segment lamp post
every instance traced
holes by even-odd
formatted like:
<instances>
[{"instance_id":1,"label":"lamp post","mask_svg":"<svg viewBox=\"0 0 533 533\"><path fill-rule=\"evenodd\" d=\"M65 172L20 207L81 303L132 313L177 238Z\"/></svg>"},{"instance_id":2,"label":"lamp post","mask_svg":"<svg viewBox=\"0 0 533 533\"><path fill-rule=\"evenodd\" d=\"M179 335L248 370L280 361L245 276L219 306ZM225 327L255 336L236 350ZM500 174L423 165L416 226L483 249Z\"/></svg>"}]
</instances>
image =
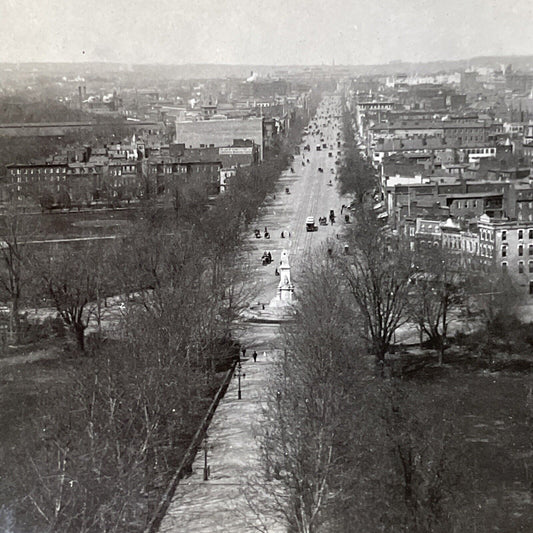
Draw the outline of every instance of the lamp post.
<instances>
[{"instance_id":1,"label":"lamp post","mask_svg":"<svg viewBox=\"0 0 533 533\"><path fill-rule=\"evenodd\" d=\"M204 438L204 468L203 481L207 481L209 477L208 456L208 435L206 431Z\"/></svg>"},{"instance_id":2,"label":"lamp post","mask_svg":"<svg viewBox=\"0 0 533 533\"><path fill-rule=\"evenodd\" d=\"M237 369L238 387L238 397L239 401L242 397L241 392L241 379L242 371L241 362L239 361L237 365Z\"/></svg>"}]
</instances>

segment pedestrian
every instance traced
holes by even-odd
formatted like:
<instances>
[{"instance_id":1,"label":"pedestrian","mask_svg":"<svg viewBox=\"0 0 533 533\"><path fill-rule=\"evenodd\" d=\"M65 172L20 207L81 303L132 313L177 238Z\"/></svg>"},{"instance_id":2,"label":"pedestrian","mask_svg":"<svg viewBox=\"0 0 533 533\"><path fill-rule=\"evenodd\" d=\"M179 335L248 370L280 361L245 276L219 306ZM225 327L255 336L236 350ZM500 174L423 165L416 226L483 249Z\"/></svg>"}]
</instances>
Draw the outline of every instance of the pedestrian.
<instances>
[{"instance_id":1,"label":"pedestrian","mask_svg":"<svg viewBox=\"0 0 533 533\"><path fill-rule=\"evenodd\" d=\"M266 351L264 351L263 354L263 358L266 359Z\"/></svg>"},{"instance_id":2,"label":"pedestrian","mask_svg":"<svg viewBox=\"0 0 533 533\"><path fill-rule=\"evenodd\" d=\"M253 355L253 359L255 363L257 359L257 353L254 349Z\"/></svg>"},{"instance_id":3,"label":"pedestrian","mask_svg":"<svg viewBox=\"0 0 533 533\"><path fill-rule=\"evenodd\" d=\"M272 256L269 250L268 255L269 262L272 262Z\"/></svg>"},{"instance_id":4,"label":"pedestrian","mask_svg":"<svg viewBox=\"0 0 533 533\"><path fill-rule=\"evenodd\" d=\"M244 346L242 349L242 357L245 358L246 354L246 349Z\"/></svg>"},{"instance_id":5,"label":"pedestrian","mask_svg":"<svg viewBox=\"0 0 533 533\"><path fill-rule=\"evenodd\" d=\"M283 240L284 236L284 231L282 231L281 233L281 237Z\"/></svg>"}]
</instances>

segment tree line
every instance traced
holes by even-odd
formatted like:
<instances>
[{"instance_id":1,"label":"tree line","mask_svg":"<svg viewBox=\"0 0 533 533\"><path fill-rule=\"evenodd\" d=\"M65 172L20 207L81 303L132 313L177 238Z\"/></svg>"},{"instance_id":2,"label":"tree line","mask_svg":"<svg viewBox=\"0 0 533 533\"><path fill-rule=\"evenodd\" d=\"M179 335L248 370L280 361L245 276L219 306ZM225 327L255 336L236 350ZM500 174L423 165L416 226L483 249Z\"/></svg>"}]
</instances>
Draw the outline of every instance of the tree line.
<instances>
[{"instance_id":1,"label":"tree line","mask_svg":"<svg viewBox=\"0 0 533 533\"><path fill-rule=\"evenodd\" d=\"M479 463L480 448L468 442L458 413L464 413L467 390L457 390L438 373L434 379L420 371L425 365L437 368L448 361L446 349L464 335L456 332L454 340L449 333L450 317L475 308L478 331L473 337L477 358L483 358L483 348L493 354L502 325L508 325L518 301L506 276L463 261L460 255L438 248L412 248L409 243L388 231L364 197L373 184L350 189L349 183L358 179L357 173L343 183L355 196L354 222L346 229L347 253L334 242L326 244L303 274L292 318L283 328L282 351L268 389L263 421L258 431L261 451L261 472L249 487L250 499L258 513L271 513L293 533L366 532L412 533L505 530L511 505L499 500L497 512L486 510L487 501L479 482L485 476ZM419 330L420 343L433 354L430 358L396 354L397 337L408 325ZM253 496L267 493L268 498Z\"/></svg>"},{"instance_id":2,"label":"tree line","mask_svg":"<svg viewBox=\"0 0 533 533\"><path fill-rule=\"evenodd\" d=\"M9 304L10 328L14 339L24 343L26 331L20 318L24 308L33 303L53 309L70 342L68 374L61 384L39 398L37 412L25 430L24 439L17 448L9 451L2 478L5 494L7 482L12 500L4 504L3 516L13 517L13 531L65 532L140 531L147 523L162 491L181 458L222 376L240 351L233 334L240 312L250 297L249 275L237 258L250 223L288 162L307 116L294 116L292 129L279 139L261 165L240 170L228 190L209 206L204 189L182 190L174 209L163 210L148 200L139 207L137 219L127 234L103 244L53 250L33 249L23 243L30 231L23 216L15 208L0 220L4 244L0 249L0 286L4 303ZM113 332L102 326L113 323ZM89 326L96 332L87 335Z\"/></svg>"}]
</instances>

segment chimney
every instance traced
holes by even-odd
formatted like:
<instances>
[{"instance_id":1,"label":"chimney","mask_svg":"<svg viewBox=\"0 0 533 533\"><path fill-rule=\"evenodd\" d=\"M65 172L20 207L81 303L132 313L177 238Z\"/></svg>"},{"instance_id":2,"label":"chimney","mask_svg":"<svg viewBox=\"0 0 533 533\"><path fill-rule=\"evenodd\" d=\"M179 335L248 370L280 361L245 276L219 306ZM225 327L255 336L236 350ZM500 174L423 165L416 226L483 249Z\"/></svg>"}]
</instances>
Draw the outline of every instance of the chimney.
<instances>
[{"instance_id":1,"label":"chimney","mask_svg":"<svg viewBox=\"0 0 533 533\"><path fill-rule=\"evenodd\" d=\"M83 98L86 99L87 95L86 86L83 86Z\"/></svg>"}]
</instances>

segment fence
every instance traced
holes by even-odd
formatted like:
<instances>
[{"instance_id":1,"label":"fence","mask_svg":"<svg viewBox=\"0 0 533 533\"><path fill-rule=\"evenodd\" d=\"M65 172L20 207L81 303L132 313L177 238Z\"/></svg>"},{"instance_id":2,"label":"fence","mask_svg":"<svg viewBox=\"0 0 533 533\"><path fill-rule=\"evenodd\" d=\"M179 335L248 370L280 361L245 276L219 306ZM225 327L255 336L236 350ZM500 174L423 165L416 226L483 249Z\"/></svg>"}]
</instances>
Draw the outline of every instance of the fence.
<instances>
[{"instance_id":1,"label":"fence","mask_svg":"<svg viewBox=\"0 0 533 533\"><path fill-rule=\"evenodd\" d=\"M180 481L190 470L197 452L203 440L208 427L213 416L220 401L223 397L233 376L238 361L235 361L230 369L227 371L223 381L212 401L206 414L202 420L176 472L172 478L155 511L149 523L143 533L157 533L160 525L167 511L176 489Z\"/></svg>"}]
</instances>

